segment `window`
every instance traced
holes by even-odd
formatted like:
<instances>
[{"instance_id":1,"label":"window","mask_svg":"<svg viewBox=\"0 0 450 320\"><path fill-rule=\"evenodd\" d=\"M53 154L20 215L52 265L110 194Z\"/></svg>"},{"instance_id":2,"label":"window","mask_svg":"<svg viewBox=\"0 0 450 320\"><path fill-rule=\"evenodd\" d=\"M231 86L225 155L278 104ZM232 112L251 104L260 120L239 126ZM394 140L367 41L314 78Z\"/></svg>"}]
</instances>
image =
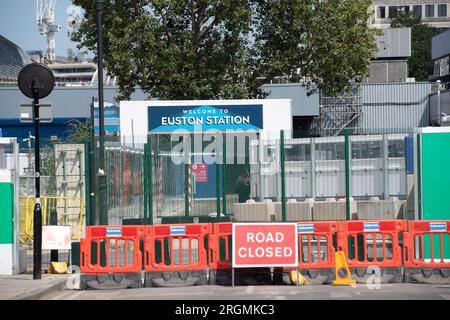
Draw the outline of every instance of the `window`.
<instances>
[{"instance_id":1,"label":"window","mask_svg":"<svg viewBox=\"0 0 450 320\"><path fill-rule=\"evenodd\" d=\"M434 17L434 5L426 5L425 8L425 17Z\"/></svg>"},{"instance_id":2,"label":"window","mask_svg":"<svg viewBox=\"0 0 450 320\"><path fill-rule=\"evenodd\" d=\"M420 5L414 5L413 8L413 12L414 16L418 17L422 17L422 6Z\"/></svg>"},{"instance_id":3,"label":"window","mask_svg":"<svg viewBox=\"0 0 450 320\"><path fill-rule=\"evenodd\" d=\"M388 157L392 158L395 157L404 157L405 153L405 145L403 140L389 140L388 143Z\"/></svg>"},{"instance_id":4,"label":"window","mask_svg":"<svg viewBox=\"0 0 450 320\"><path fill-rule=\"evenodd\" d=\"M410 7L408 6L389 6L389 18L395 18L400 14L408 14L410 10Z\"/></svg>"},{"instance_id":5,"label":"window","mask_svg":"<svg viewBox=\"0 0 450 320\"><path fill-rule=\"evenodd\" d=\"M386 18L386 8L383 6L379 6L378 9L378 18L382 19Z\"/></svg>"},{"instance_id":6,"label":"window","mask_svg":"<svg viewBox=\"0 0 450 320\"><path fill-rule=\"evenodd\" d=\"M398 10L404 14L408 14L410 10L410 7L408 6L401 6L398 8L400 9Z\"/></svg>"},{"instance_id":7,"label":"window","mask_svg":"<svg viewBox=\"0 0 450 320\"><path fill-rule=\"evenodd\" d=\"M398 16L398 7L396 6L389 6L389 18L394 18Z\"/></svg>"},{"instance_id":8,"label":"window","mask_svg":"<svg viewBox=\"0 0 450 320\"><path fill-rule=\"evenodd\" d=\"M361 159L380 158L382 154L382 142L380 141L366 141L362 142L355 142L351 143L352 160L353 159Z\"/></svg>"},{"instance_id":9,"label":"window","mask_svg":"<svg viewBox=\"0 0 450 320\"><path fill-rule=\"evenodd\" d=\"M309 161L310 159L311 151L310 144L294 144L286 146L285 151L286 157L286 161Z\"/></svg>"},{"instance_id":10,"label":"window","mask_svg":"<svg viewBox=\"0 0 450 320\"><path fill-rule=\"evenodd\" d=\"M447 5L445 4L439 4L438 7L438 17L446 17L447 15Z\"/></svg>"},{"instance_id":11,"label":"window","mask_svg":"<svg viewBox=\"0 0 450 320\"><path fill-rule=\"evenodd\" d=\"M442 58L441 58L434 61L434 75L437 76L444 76L450 74L449 69L449 56L447 56Z\"/></svg>"}]
</instances>

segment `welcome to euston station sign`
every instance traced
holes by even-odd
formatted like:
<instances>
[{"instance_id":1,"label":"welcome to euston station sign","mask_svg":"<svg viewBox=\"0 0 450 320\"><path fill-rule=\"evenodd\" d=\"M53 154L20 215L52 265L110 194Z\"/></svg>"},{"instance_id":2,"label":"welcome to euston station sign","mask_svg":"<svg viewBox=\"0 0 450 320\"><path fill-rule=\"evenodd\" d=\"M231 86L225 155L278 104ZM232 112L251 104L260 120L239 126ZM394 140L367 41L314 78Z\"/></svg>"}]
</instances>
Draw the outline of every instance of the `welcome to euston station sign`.
<instances>
[{"instance_id":1,"label":"welcome to euston station sign","mask_svg":"<svg viewBox=\"0 0 450 320\"><path fill-rule=\"evenodd\" d=\"M169 107L165 106L151 107L148 108L148 127L150 132L170 132L176 130L198 131L213 130L259 130L263 129L263 108L261 104L254 104L250 105L217 105L213 106L209 105L193 106L173 106Z\"/></svg>"}]
</instances>

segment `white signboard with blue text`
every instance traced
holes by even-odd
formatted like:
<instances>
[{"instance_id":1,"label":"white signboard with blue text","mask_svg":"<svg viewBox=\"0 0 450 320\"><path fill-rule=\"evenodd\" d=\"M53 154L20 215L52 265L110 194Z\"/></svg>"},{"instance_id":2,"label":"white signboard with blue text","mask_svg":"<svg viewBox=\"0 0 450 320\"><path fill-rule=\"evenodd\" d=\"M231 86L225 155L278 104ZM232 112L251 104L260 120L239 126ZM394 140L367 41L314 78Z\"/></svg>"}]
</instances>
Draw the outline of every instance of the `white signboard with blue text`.
<instances>
[{"instance_id":1,"label":"white signboard with blue text","mask_svg":"<svg viewBox=\"0 0 450 320\"><path fill-rule=\"evenodd\" d=\"M188 131L225 130L253 130L258 131L263 129L263 108L261 104L246 104L244 105L237 105L229 106L225 105L219 106L206 105L190 106L152 107L148 107L148 128L149 132L171 132L178 129L183 129Z\"/></svg>"},{"instance_id":2,"label":"white signboard with blue text","mask_svg":"<svg viewBox=\"0 0 450 320\"><path fill-rule=\"evenodd\" d=\"M242 131L257 131L268 136L273 134L279 138L279 130L286 130L286 138L290 136L289 132L292 128L292 112L291 99L249 99L245 100L195 100L173 101L120 101L120 128L122 137L139 136L145 136L149 133L168 133L178 130L184 130L189 132L214 130L227 131L231 130Z\"/></svg>"}]
</instances>

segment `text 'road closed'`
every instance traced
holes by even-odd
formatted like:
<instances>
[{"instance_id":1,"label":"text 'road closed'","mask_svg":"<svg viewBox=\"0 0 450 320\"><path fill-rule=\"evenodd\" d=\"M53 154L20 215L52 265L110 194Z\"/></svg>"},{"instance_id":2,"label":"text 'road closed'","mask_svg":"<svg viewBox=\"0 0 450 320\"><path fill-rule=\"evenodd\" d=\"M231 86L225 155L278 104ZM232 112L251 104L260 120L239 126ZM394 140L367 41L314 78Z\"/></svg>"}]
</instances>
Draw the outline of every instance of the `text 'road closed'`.
<instances>
[{"instance_id":1,"label":"text 'road closed'","mask_svg":"<svg viewBox=\"0 0 450 320\"><path fill-rule=\"evenodd\" d=\"M295 266L298 264L297 253L297 225L293 223L236 223L233 226L233 267L256 267L285 266Z\"/></svg>"}]
</instances>

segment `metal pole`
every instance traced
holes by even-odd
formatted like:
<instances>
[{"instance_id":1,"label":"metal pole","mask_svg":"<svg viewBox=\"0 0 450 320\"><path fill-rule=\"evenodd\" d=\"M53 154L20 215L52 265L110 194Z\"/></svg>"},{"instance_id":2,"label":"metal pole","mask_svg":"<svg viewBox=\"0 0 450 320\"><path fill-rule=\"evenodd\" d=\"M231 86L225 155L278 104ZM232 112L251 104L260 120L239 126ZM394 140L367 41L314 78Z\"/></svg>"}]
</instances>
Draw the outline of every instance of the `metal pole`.
<instances>
[{"instance_id":1,"label":"metal pole","mask_svg":"<svg viewBox=\"0 0 450 320\"><path fill-rule=\"evenodd\" d=\"M382 134L382 139L383 149L382 147L383 153L382 151L383 157L383 197L385 200L389 199L390 194L389 187L389 155L388 142L388 138L386 134Z\"/></svg>"},{"instance_id":2,"label":"metal pole","mask_svg":"<svg viewBox=\"0 0 450 320\"><path fill-rule=\"evenodd\" d=\"M102 34L103 30L102 21L102 0L96 0L96 21L97 43L97 64L98 92L99 114L99 167L97 172L99 185L99 197L100 225L107 225L108 221L106 199L106 191L107 185L105 171L104 144L104 138L105 134L104 127L104 107L103 84L103 45Z\"/></svg>"},{"instance_id":3,"label":"metal pole","mask_svg":"<svg viewBox=\"0 0 450 320\"><path fill-rule=\"evenodd\" d=\"M153 223L153 167L152 146L152 139L151 135L147 135L147 144L148 168L147 172L148 176L147 180L148 182L148 206L149 224L152 225ZM162 183L161 181L158 183Z\"/></svg>"},{"instance_id":4,"label":"metal pole","mask_svg":"<svg viewBox=\"0 0 450 320\"><path fill-rule=\"evenodd\" d=\"M438 118L437 122L438 126L441 126L441 112L440 95L440 85L441 81L439 80L437 80L438 85L437 102L437 108Z\"/></svg>"},{"instance_id":5,"label":"metal pole","mask_svg":"<svg viewBox=\"0 0 450 320\"><path fill-rule=\"evenodd\" d=\"M311 195L312 199L316 200L316 182L315 163L315 138L311 138L310 141L310 181Z\"/></svg>"},{"instance_id":6,"label":"metal pole","mask_svg":"<svg viewBox=\"0 0 450 320\"><path fill-rule=\"evenodd\" d=\"M223 146L222 165L222 211L225 217L227 212L226 205L226 133L224 133L223 140ZM220 215L218 215L218 219L217 219L220 223Z\"/></svg>"},{"instance_id":7,"label":"metal pole","mask_svg":"<svg viewBox=\"0 0 450 320\"><path fill-rule=\"evenodd\" d=\"M91 198L90 169L90 165L89 161L90 157L89 139L86 137L84 141L84 152L85 184L85 218L85 222L87 226L94 225L92 218L93 218L91 203Z\"/></svg>"},{"instance_id":8,"label":"metal pole","mask_svg":"<svg viewBox=\"0 0 450 320\"><path fill-rule=\"evenodd\" d=\"M349 136L348 129L346 128L344 129L345 137L345 151L344 149L345 155L345 179L346 201L346 218L347 220L351 220L350 206L350 166L349 145Z\"/></svg>"},{"instance_id":9,"label":"metal pole","mask_svg":"<svg viewBox=\"0 0 450 320\"><path fill-rule=\"evenodd\" d=\"M50 213L50 225L58 225L57 217L57 213L56 209L52 209ZM51 250L51 256L50 261L53 262L57 262L59 261L59 257L58 250Z\"/></svg>"},{"instance_id":10,"label":"metal pole","mask_svg":"<svg viewBox=\"0 0 450 320\"><path fill-rule=\"evenodd\" d=\"M97 199L98 189L98 185L96 179L96 174L97 166L95 152L96 148L95 127L95 117L94 102L96 98L92 97L91 108L90 112L91 120L91 133L89 149L90 153L89 154L90 167L89 168L89 174L92 180L90 181L91 185L91 191L89 199L91 206L91 225L97 225L99 216L98 213L98 203Z\"/></svg>"},{"instance_id":11,"label":"metal pole","mask_svg":"<svg viewBox=\"0 0 450 320\"><path fill-rule=\"evenodd\" d=\"M148 151L148 144L147 142L144 146L144 172L144 218L145 222L147 220L148 200L148 193L149 195L148 186L149 186L148 181L149 174L148 163L148 155L147 157Z\"/></svg>"},{"instance_id":12,"label":"metal pole","mask_svg":"<svg viewBox=\"0 0 450 320\"><path fill-rule=\"evenodd\" d=\"M33 102L34 119L35 139L35 204L34 208L33 231L33 279L41 279L41 271L42 253L41 249L42 245L42 214L40 200L40 134L39 125L40 127L39 110L38 89L34 87L33 83L33 93L34 97Z\"/></svg>"},{"instance_id":13,"label":"metal pole","mask_svg":"<svg viewBox=\"0 0 450 320\"><path fill-rule=\"evenodd\" d=\"M217 222L220 222L221 208L220 209L221 204L220 197L220 168L218 162L219 154L219 150L217 142L218 141L217 136L218 138L219 133L218 133L215 139L216 145L215 165L216 177L216 208L217 214L216 218Z\"/></svg>"},{"instance_id":14,"label":"metal pole","mask_svg":"<svg viewBox=\"0 0 450 320\"><path fill-rule=\"evenodd\" d=\"M185 215L187 218L190 214L189 209L189 200L190 202L189 196L190 198L189 189L189 179L190 179L189 175L189 171L190 157L191 157L190 153L191 147L191 143L190 136L186 135L184 138L184 149L185 155L184 164L185 182L184 180L185 188Z\"/></svg>"},{"instance_id":15,"label":"metal pole","mask_svg":"<svg viewBox=\"0 0 450 320\"><path fill-rule=\"evenodd\" d=\"M282 217L282 221L285 222L286 220L286 200L285 179L285 157L284 136L284 130L280 130L280 157L281 177L281 199Z\"/></svg>"}]
</instances>

